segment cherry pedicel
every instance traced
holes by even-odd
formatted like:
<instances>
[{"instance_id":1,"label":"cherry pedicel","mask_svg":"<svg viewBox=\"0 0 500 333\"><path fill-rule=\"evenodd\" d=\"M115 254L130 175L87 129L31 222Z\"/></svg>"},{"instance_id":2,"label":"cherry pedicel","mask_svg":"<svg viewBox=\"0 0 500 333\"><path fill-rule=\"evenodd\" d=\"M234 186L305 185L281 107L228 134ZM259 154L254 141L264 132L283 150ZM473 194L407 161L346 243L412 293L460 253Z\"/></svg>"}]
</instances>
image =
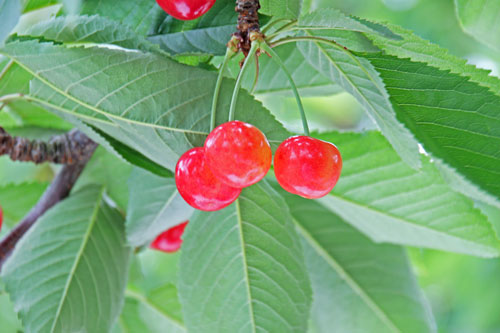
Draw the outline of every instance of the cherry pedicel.
<instances>
[{"instance_id":1,"label":"cherry pedicel","mask_svg":"<svg viewBox=\"0 0 500 333\"><path fill-rule=\"evenodd\" d=\"M270 168L272 161L272 152L269 144L264 134L257 127L241 121L230 121L219 126L210 133L205 142L205 151L207 164L218 179L227 185L238 188L246 187L256 183L264 177Z\"/></svg>"},{"instance_id":2,"label":"cherry pedicel","mask_svg":"<svg viewBox=\"0 0 500 333\"><path fill-rule=\"evenodd\" d=\"M287 139L279 146L275 154L274 163L274 169L277 180L282 187L289 192L311 199L319 198L324 196L330 192L338 181L342 167L342 159L339 151L334 144L306 136L295 136Z\"/></svg>"},{"instance_id":3,"label":"cherry pedicel","mask_svg":"<svg viewBox=\"0 0 500 333\"><path fill-rule=\"evenodd\" d=\"M208 167L205 161L205 152L203 148L193 148L182 155L179 160L176 167L175 176L176 185L179 192L186 202L196 209L207 211L213 211L221 209L229 205L236 200L241 192L241 189L228 186L217 179Z\"/></svg>"},{"instance_id":4,"label":"cherry pedicel","mask_svg":"<svg viewBox=\"0 0 500 333\"><path fill-rule=\"evenodd\" d=\"M177 19L182 20L192 20L197 18L203 15L210 10L210 9L214 4L216 0L157 0L158 5L166 12L170 15Z\"/></svg>"},{"instance_id":5,"label":"cherry pedicel","mask_svg":"<svg viewBox=\"0 0 500 333\"><path fill-rule=\"evenodd\" d=\"M168 253L175 252L179 250L183 241L181 237L182 237L183 233L188 221L186 221L165 231L159 235L157 237L151 244L150 247L153 249Z\"/></svg>"}]
</instances>

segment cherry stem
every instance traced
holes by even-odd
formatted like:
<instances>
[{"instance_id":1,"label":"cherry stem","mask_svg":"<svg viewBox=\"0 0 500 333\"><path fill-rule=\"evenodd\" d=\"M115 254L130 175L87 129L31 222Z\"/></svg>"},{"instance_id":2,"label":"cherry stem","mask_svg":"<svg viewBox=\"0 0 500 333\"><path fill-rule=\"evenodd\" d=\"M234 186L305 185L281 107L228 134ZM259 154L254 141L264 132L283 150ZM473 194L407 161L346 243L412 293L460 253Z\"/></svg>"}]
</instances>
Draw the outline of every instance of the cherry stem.
<instances>
[{"instance_id":1,"label":"cherry stem","mask_svg":"<svg viewBox=\"0 0 500 333\"><path fill-rule=\"evenodd\" d=\"M234 53L229 46L226 51L226 53L223 62L220 67L216 83L215 90L212 103L211 114L211 119L210 132L215 128L216 122L216 111L219 97L220 93L220 89L222 84L224 73L230 60L233 57Z\"/></svg>"},{"instance_id":2,"label":"cherry stem","mask_svg":"<svg viewBox=\"0 0 500 333\"><path fill-rule=\"evenodd\" d=\"M272 27L281 22L285 21L289 21L289 20L284 18L280 18L278 19L277 19L268 23L261 31L264 34Z\"/></svg>"},{"instance_id":3,"label":"cherry stem","mask_svg":"<svg viewBox=\"0 0 500 333\"><path fill-rule=\"evenodd\" d=\"M268 36L266 36L266 40L271 40L280 34L289 30L294 27L297 23L297 21L295 20L284 25L278 29L272 34Z\"/></svg>"},{"instance_id":4,"label":"cherry stem","mask_svg":"<svg viewBox=\"0 0 500 333\"><path fill-rule=\"evenodd\" d=\"M272 43L272 47L274 47L285 44L295 42L301 41L316 42L332 45L345 51L348 49L332 40L327 39L325 38L313 36L297 36L295 37L287 37Z\"/></svg>"},{"instance_id":5,"label":"cherry stem","mask_svg":"<svg viewBox=\"0 0 500 333\"><path fill-rule=\"evenodd\" d=\"M283 62L279 56L267 43L263 42L261 45L262 49L270 54L275 62L279 65L287 77L291 86L294 95L298 106L302 121L302 123L305 135L310 136L308 124L305 112L298 90L292 77L290 73Z\"/></svg>"},{"instance_id":6,"label":"cherry stem","mask_svg":"<svg viewBox=\"0 0 500 333\"><path fill-rule=\"evenodd\" d=\"M249 67L249 65L253 58L260 44L256 41L253 41L250 50L246 58L240 71L234 88L230 106L229 117L229 121L233 121L234 119L237 100L239 92L242 82L244 76Z\"/></svg>"}]
</instances>

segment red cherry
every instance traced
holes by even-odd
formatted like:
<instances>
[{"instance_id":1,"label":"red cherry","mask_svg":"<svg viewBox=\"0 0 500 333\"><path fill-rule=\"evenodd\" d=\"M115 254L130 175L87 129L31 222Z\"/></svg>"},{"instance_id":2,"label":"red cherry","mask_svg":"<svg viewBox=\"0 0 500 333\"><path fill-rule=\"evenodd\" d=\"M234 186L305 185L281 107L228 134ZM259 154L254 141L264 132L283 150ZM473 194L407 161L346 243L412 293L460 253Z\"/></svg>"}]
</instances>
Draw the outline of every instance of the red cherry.
<instances>
[{"instance_id":1,"label":"red cherry","mask_svg":"<svg viewBox=\"0 0 500 333\"><path fill-rule=\"evenodd\" d=\"M197 18L203 15L210 10L210 9L214 4L216 0L156 0L159 6L166 12L170 15L177 19L182 20L192 20Z\"/></svg>"},{"instance_id":2,"label":"red cherry","mask_svg":"<svg viewBox=\"0 0 500 333\"><path fill-rule=\"evenodd\" d=\"M272 161L272 152L269 144L264 134L257 128L247 123L239 121L232 121L223 124L214 129L209 135L205 142L205 151L207 163L210 168L216 177L226 184L233 187L240 188L246 187L256 183L264 177L270 168Z\"/></svg>"},{"instance_id":3,"label":"red cherry","mask_svg":"<svg viewBox=\"0 0 500 333\"><path fill-rule=\"evenodd\" d=\"M157 237L151 244L150 247L153 249L168 253L175 252L179 250L183 241L181 237L188 222L186 221L165 231L159 235Z\"/></svg>"},{"instance_id":4,"label":"red cherry","mask_svg":"<svg viewBox=\"0 0 500 333\"><path fill-rule=\"evenodd\" d=\"M195 208L206 211L213 211L221 209L229 205L236 200L241 192L241 189L233 188L223 183L215 177L205 162L205 153L204 149L200 147L191 149L182 155L179 160L176 167L175 178L177 189L186 202Z\"/></svg>"},{"instance_id":5,"label":"red cherry","mask_svg":"<svg viewBox=\"0 0 500 333\"><path fill-rule=\"evenodd\" d=\"M342 159L340 153L334 144L306 136L295 136L287 139L279 146L275 154L274 163L274 168L276 177L279 183L286 191L311 199L323 197L331 191L337 182L341 172L342 166Z\"/></svg>"}]
</instances>

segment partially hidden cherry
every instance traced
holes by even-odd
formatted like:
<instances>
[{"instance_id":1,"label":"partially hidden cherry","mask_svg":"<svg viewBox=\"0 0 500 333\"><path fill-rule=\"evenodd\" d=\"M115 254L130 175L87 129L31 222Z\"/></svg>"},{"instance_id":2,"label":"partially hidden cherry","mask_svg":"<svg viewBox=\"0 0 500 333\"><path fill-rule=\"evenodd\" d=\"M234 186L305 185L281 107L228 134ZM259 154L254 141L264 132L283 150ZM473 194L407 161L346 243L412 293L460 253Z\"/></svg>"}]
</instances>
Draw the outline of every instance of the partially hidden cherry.
<instances>
[{"instance_id":1,"label":"partially hidden cherry","mask_svg":"<svg viewBox=\"0 0 500 333\"><path fill-rule=\"evenodd\" d=\"M188 204L197 209L207 211L213 211L221 209L229 205L236 200L241 192L241 189L228 186L216 178L205 162L205 152L203 148L194 148L188 151L181 156L177 164L175 174L175 179L177 188L180 194Z\"/></svg>"},{"instance_id":2,"label":"partially hidden cherry","mask_svg":"<svg viewBox=\"0 0 500 333\"><path fill-rule=\"evenodd\" d=\"M192 20L197 18L203 15L211 9L215 2L215 0L156 0L159 6L166 12L170 15L177 19L182 20Z\"/></svg>"},{"instance_id":3,"label":"partially hidden cherry","mask_svg":"<svg viewBox=\"0 0 500 333\"><path fill-rule=\"evenodd\" d=\"M183 241L181 237L182 237L183 233L188 221L186 221L165 231L158 235L156 239L151 243L150 247L153 249L168 253L175 252L179 250Z\"/></svg>"},{"instance_id":4,"label":"partially hidden cherry","mask_svg":"<svg viewBox=\"0 0 500 333\"><path fill-rule=\"evenodd\" d=\"M342 167L342 159L340 153L334 144L306 136L295 136L287 139L279 146L275 154L274 163L274 167L275 175L279 184L288 192L307 198L312 199L323 197L331 191L339 179Z\"/></svg>"},{"instance_id":5,"label":"partially hidden cherry","mask_svg":"<svg viewBox=\"0 0 500 333\"><path fill-rule=\"evenodd\" d=\"M272 161L272 152L269 144L264 134L257 127L241 121L232 121L223 124L217 127L210 133L205 142L205 150L207 163L210 168L216 177L226 184L233 187L240 188L246 187L256 183L264 177L270 168Z\"/></svg>"}]
</instances>

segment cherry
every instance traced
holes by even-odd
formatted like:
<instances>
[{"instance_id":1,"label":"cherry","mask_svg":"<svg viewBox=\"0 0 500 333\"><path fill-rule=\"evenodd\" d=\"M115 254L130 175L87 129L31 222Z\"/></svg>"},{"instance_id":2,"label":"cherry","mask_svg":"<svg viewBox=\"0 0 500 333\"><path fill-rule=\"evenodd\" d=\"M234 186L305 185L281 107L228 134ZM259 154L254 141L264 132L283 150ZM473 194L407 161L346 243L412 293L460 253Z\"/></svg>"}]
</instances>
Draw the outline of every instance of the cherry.
<instances>
[{"instance_id":1,"label":"cherry","mask_svg":"<svg viewBox=\"0 0 500 333\"><path fill-rule=\"evenodd\" d=\"M340 153L334 144L306 136L295 136L287 139L279 146L275 154L274 163L275 174L279 184L287 191L301 196L306 198L313 199L323 197L331 191L337 182L341 172L342 166L342 159Z\"/></svg>"},{"instance_id":2,"label":"cherry","mask_svg":"<svg viewBox=\"0 0 500 333\"><path fill-rule=\"evenodd\" d=\"M221 209L229 205L236 200L241 192L241 189L231 187L223 183L217 179L208 167L205 161L205 153L204 148L193 148L182 155L179 160L176 167L175 176L176 185L179 192L186 202L195 208L206 211L212 211Z\"/></svg>"},{"instance_id":3,"label":"cherry","mask_svg":"<svg viewBox=\"0 0 500 333\"><path fill-rule=\"evenodd\" d=\"M165 231L158 235L156 239L151 243L150 247L153 249L168 253L175 252L179 250L183 241L181 237L188 222L186 221Z\"/></svg>"},{"instance_id":4,"label":"cherry","mask_svg":"<svg viewBox=\"0 0 500 333\"><path fill-rule=\"evenodd\" d=\"M264 177L270 168L272 161L272 152L269 144L264 134L257 128L247 123L239 121L232 121L223 124L214 129L209 135L205 142L205 148L207 164L218 179L227 185L238 188L246 187L256 183Z\"/></svg>"},{"instance_id":5,"label":"cherry","mask_svg":"<svg viewBox=\"0 0 500 333\"><path fill-rule=\"evenodd\" d=\"M216 0L156 0L159 6L166 12L170 15L177 19L182 20L192 20L197 18L203 15L210 10L210 9L214 4Z\"/></svg>"}]
</instances>

